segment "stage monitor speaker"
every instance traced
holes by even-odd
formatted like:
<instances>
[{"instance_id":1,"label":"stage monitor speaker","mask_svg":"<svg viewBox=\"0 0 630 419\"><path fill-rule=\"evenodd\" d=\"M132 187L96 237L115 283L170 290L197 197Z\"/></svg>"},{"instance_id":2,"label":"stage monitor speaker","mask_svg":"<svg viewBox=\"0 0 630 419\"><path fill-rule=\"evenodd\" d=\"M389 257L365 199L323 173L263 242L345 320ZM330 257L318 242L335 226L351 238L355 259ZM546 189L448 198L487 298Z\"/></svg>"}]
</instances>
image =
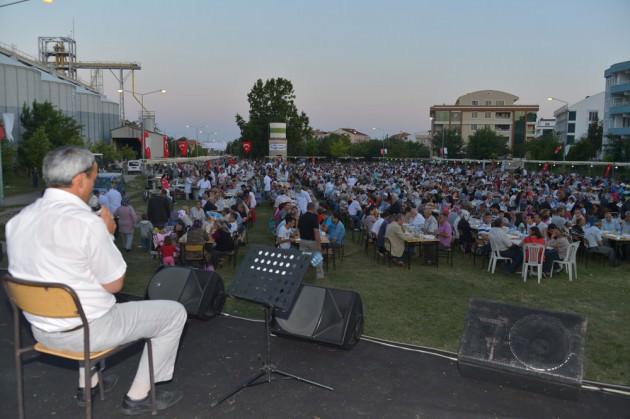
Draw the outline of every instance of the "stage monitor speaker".
<instances>
[{"instance_id":1,"label":"stage monitor speaker","mask_svg":"<svg viewBox=\"0 0 630 419\"><path fill-rule=\"evenodd\" d=\"M177 301L183 304L189 315L202 319L209 319L219 314L225 302L225 293L224 284L221 278L217 273L185 267L162 267L154 274L147 287L147 300L170 300Z\"/></svg>"},{"instance_id":2,"label":"stage monitor speaker","mask_svg":"<svg viewBox=\"0 0 630 419\"><path fill-rule=\"evenodd\" d=\"M362 302L359 294L352 291L328 288L308 285L303 285L296 301L290 313L276 312L279 316L275 317L271 327L273 332L281 335L292 336L333 345L348 349L352 348L359 340L363 330L363 313Z\"/></svg>"},{"instance_id":3,"label":"stage monitor speaker","mask_svg":"<svg viewBox=\"0 0 630 419\"><path fill-rule=\"evenodd\" d=\"M576 314L540 310L488 301L471 299L465 322L465 327L458 354L458 366L462 376L492 381L502 384L563 398L574 399L578 397L582 381L585 337L587 325L586 319Z\"/></svg>"}]
</instances>

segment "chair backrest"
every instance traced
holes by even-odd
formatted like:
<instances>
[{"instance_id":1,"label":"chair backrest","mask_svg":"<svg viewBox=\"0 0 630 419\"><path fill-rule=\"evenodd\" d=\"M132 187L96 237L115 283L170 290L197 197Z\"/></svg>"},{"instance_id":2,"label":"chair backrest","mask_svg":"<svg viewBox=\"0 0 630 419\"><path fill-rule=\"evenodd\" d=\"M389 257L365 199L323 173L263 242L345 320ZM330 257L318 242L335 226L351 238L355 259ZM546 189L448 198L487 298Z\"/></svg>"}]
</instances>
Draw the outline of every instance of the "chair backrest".
<instances>
[{"instance_id":1,"label":"chair backrest","mask_svg":"<svg viewBox=\"0 0 630 419\"><path fill-rule=\"evenodd\" d=\"M82 309L77 295L70 287L64 284L20 280L5 274L2 280L8 295L11 301L16 307L25 312L38 316L56 318L67 318L84 317Z\"/></svg>"},{"instance_id":2,"label":"chair backrest","mask_svg":"<svg viewBox=\"0 0 630 419\"><path fill-rule=\"evenodd\" d=\"M525 262L532 263L541 264L543 263L545 246L541 244L531 243L526 243L523 247Z\"/></svg>"},{"instance_id":3,"label":"chair backrest","mask_svg":"<svg viewBox=\"0 0 630 419\"><path fill-rule=\"evenodd\" d=\"M385 251L389 254L391 253L391 241L387 238L385 238L384 241L384 247Z\"/></svg>"},{"instance_id":4,"label":"chair backrest","mask_svg":"<svg viewBox=\"0 0 630 419\"><path fill-rule=\"evenodd\" d=\"M491 253L496 256L500 256L500 253L495 244L492 240L488 240L489 243L491 248Z\"/></svg>"},{"instance_id":5,"label":"chair backrest","mask_svg":"<svg viewBox=\"0 0 630 419\"><path fill-rule=\"evenodd\" d=\"M572 262L576 260L577 251L578 251L581 242L577 241L572 243L571 243L568 248L567 254L564 260L566 262Z\"/></svg>"},{"instance_id":6,"label":"chair backrest","mask_svg":"<svg viewBox=\"0 0 630 419\"><path fill-rule=\"evenodd\" d=\"M183 253L184 259L189 260L199 260L203 259L204 255L204 244L191 244L185 243L183 246Z\"/></svg>"}]
</instances>

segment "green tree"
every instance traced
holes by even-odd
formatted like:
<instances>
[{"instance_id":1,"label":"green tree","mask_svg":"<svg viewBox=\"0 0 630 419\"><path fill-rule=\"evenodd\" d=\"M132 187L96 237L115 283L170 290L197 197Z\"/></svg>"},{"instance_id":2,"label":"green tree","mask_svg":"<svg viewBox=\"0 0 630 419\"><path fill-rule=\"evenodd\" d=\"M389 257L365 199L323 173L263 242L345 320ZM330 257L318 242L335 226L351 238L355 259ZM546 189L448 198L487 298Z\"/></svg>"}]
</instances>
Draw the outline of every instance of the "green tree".
<instances>
[{"instance_id":1,"label":"green tree","mask_svg":"<svg viewBox=\"0 0 630 419\"><path fill-rule=\"evenodd\" d=\"M448 128L443 131L438 129L434 134L431 141L432 143L432 147L436 155L440 155L440 150L443 144L447 149L447 157L456 157L460 155L463 147L463 140L457 129Z\"/></svg>"},{"instance_id":2,"label":"green tree","mask_svg":"<svg viewBox=\"0 0 630 419\"><path fill-rule=\"evenodd\" d=\"M466 146L467 157L475 159L489 158L494 159L502 157L508 154L507 139L506 137L498 135L493 129L484 127L475 131L468 139L468 142Z\"/></svg>"},{"instance_id":3,"label":"green tree","mask_svg":"<svg viewBox=\"0 0 630 419\"><path fill-rule=\"evenodd\" d=\"M529 159L536 160L558 160L562 159L562 152L561 148L562 146L556 134L552 132L547 132L542 137L531 140L526 145L527 154ZM555 152L560 148L559 152Z\"/></svg>"},{"instance_id":4,"label":"green tree","mask_svg":"<svg viewBox=\"0 0 630 419\"><path fill-rule=\"evenodd\" d=\"M334 139L330 145L330 157L339 157L348 156L349 154L351 143L350 139L346 136L338 136L338 138Z\"/></svg>"},{"instance_id":5,"label":"green tree","mask_svg":"<svg viewBox=\"0 0 630 419\"><path fill-rule=\"evenodd\" d=\"M621 137L617 135L607 135L608 141L605 148L605 157L607 161L624 162L630 162L630 141Z\"/></svg>"},{"instance_id":6,"label":"green tree","mask_svg":"<svg viewBox=\"0 0 630 419\"><path fill-rule=\"evenodd\" d=\"M45 133L49 140L52 148L55 148L66 145L72 145L83 146L84 143L81 137L81 125L76 122L73 118L65 115L59 110L55 109L50 102L37 103L35 100L30 108L24 104L20 118L21 123L24 129L23 139L28 138L40 128L43 128Z\"/></svg>"},{"instance_id":7,"label":"green tree","mask_svg":"<svg viewBox=\"0 0 630 419\"><path fill-rule=\"evenodd\" d=\"M5 139L5 140L0 141L1 152L2 156L2 172L5 180L13 178L14 172L14 168L16 159L17 151L17 146Z\"/></svg>"},{"instance_id":8,"label":"green tree","mask_svg":"<svg viewBox=\"0 0 630 419\"><path fill-rule=\"evenodd\" d=\"M241 115L237 114L235 120L241 131L241 140L250 140L252 144L251 157L268 156L269 122L285 122L287 126L287 137L288 155L295 155L303 154L305 143L312 135L308 117L304 112L298 112L295 102L295 95L292 83L284 78L277 78L264 81L258 79L248 94L248 101L250 105L249 120L245 120Z\"/></svg>"},{"instance_id":9,"label":"green tree","mask_svg":"<svg viewBox=\"0 0 630 419\"><path fill-rule=\"evenodd\" d=\"M90 147L90 151L94 153L99 153L103 154L103 160L106 167L110 164L116 161L121 159L121 154L117 148L115 147L113 143L97 142Z\"/></svg>"},{"instance_id":10,"label":"green tree","mask_svg":"<svg viewBox=\"0 0 630 419\"><path fill-rule=\"evenodd\" d=\"M121 159L128 161L128 160L132 160L136 159L136 152L130 147L126 145L119 150L119 152Z\"/></svg>"},{"instance_id":11,"label":"green tree","mask_svg":"<svg viewBox=\"0 0 630 419\"><path fill-rule=\"evenodd\" d=\"M18 153L22 155L22 163L29 171L29 172L36 168L41 170L43 160L47 152L51 150L51 144L44 128L40 127L23 140L20 145Z\"/></svg>"},{"instance_id":12,"label":"green tree","mask_svg":"<svg viewBox=\"0 0 630 419\"><path fill-rule=\"evenodd\" d=\"M567 154L567 159L569 160L582 161L595 159L598 155L602 147L603 127L601 121L597 121L590 124L588 128L587 135L578 140L574 145L572 145Z\"/></svg>"}]
</instances>

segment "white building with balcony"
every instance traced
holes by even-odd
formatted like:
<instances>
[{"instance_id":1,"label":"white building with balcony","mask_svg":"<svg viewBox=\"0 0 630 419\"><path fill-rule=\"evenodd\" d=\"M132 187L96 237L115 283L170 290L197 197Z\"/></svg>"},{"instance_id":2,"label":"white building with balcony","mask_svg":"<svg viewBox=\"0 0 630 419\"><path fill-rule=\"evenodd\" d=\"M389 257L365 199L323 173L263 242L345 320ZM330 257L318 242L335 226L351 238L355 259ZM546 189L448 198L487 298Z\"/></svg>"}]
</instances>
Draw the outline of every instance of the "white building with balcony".
<instances>
[{"instance_id":1,"label":"white building with balcony","mask_svg":"<svg viewBox=\"0 0 630 419\"><path fill-rule=\"evenodd\" d=\"M626 61L614 64L605 71L606 86L605 95L604 124L604 137L603 142L607 145L608 135L617 135L624 139L630 140L630 61Z\"/></svg>"},{"instance_id":2,"label":"white building with balcony","mask_svg":"<svg viewBox=\"0 0 630 419\"><path fill-rule=\"evenodd\" d=\"M556 119L555 130L560 139L561 143L565 145L565 155L574 143L587 135L589 125L594 122L601 121L604 117L604 92L589 96L584 99L573 104L565 105L553 112Z\"/></svg>"}]
</instances>

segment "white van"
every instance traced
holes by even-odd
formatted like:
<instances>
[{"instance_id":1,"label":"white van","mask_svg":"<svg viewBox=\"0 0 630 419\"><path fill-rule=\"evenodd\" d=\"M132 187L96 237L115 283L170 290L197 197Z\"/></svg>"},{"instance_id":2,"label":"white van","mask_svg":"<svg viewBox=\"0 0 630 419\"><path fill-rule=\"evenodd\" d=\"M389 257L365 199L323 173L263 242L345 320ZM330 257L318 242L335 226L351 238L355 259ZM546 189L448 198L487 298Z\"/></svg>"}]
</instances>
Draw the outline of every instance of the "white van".
<instances>
[{"instance_id":1,"label":"white van","mask_svg":"<svg viewBox=\"0 0 630 419\"><path fill-rule=\"evenodd\" d=\"M127 163L127 171L129 174L134 173L141 173L142 171L142 164L141 160L129 160Z\"/></svg>"}]
</instances>

